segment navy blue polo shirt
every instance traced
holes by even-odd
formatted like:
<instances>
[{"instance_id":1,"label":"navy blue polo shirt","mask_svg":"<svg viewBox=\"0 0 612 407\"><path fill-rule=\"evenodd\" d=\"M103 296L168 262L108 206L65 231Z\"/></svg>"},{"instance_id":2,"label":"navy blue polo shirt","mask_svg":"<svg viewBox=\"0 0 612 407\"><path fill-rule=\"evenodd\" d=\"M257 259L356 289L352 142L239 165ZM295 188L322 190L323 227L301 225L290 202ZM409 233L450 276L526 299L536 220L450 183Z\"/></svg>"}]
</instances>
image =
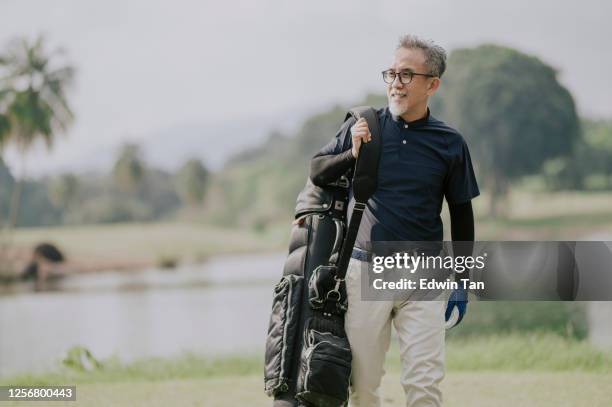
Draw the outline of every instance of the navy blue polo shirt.
<instances>
[{"instance_id":1,"label":"navy blue polo shirt","mask_svg":"<svg viewBox=\"0 0 612 407\"><path fill-rule=\"evenodd\" d=\"M406 122L400 117L393 116L387 107L377 110L381 128L382 148L378 174L378 188L369 201L363 216L356 243L357 247L368 248L371 241L443 241L443 226L440 214L444 197L450 205L464 203L479 195L479 191L468 148L464 139L459 132L430 115L429 108L424 118L411 122ZM356 120L352 119L344 124L334 139L316 155L338 154L352 148L350 131L346 131L347 126L352 126ZM351 192L350 213L354 203Z\"/></svg>"}]
</instances>

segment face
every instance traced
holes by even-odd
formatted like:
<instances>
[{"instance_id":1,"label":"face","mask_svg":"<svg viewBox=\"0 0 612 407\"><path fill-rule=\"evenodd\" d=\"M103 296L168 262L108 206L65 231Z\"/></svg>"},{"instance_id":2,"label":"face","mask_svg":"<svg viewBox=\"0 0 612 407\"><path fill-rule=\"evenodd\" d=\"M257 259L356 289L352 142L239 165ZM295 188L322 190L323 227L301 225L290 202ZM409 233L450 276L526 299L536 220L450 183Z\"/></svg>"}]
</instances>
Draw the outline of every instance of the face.
<instances>
[{"instance_id":1,"label":"face","mask_svg":"<svg viewBox=\"0 0 612 407\"><path fill-rule=\"evenodd\" d=\"M392 84L386 84L389 106L391 113L397 116L401 116L405 114L427 106L427 101L429 96L433 95L438 87L440 82L440 78L434 78L417 75L414 75L410 83L406 85L401 83L398 76ZM412 70L413 72L426 74L430 73L425 63L425 55L421 49L416 49L398 48L395 53L393 64L388 68L398 72L407 69Z\"/></svg>"}]
</instances>

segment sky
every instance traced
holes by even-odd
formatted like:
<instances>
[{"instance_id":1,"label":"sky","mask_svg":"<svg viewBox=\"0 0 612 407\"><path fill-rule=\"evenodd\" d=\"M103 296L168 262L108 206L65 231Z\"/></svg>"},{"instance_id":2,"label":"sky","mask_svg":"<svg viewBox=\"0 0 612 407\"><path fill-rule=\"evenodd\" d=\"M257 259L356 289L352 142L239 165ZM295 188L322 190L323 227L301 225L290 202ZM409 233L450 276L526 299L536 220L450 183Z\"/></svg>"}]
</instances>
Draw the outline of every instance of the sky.
<instances>
[{"instance_id":1,"label":"sky","mask_svg":"<svg viewBox=\"0 0 612 407\"><path fill-rule=\"evenodd\" d=\"M50 48L62 47L66 52L66 59L77 68L76 82L68 94L77 118L65 136L60 137L51 153L38 145L26 160L28 174L41 175L67 171L103 170L111 165L112 155L124 141L140 142L160 163L168 146L182 143L180 128L203 129L201 146L192 138L186 152L212 162L217 168L228 155L262 140L270 126L288 126L308 114L339 102L351 103L371 91L384 91L380 71L388 65L399 35L410 32L434 40L449 50L491 42L511 46L536 55L559 70L559 81L572 91L580 114L597 117L612 117L612 56L609 45L612 3L602 0L563 2L548 0L491 1L487 0L370 1L354 0L291 2L284 0L194 1L116 0L94 1L72 0L0 0L0 52L12 37L44 34ZM15 152L9 149L3 156L13 170L18 160ZM164 166L179 165L177 156L171 156ZM227 131L212 132L228 124Z\"/></svg>"}]
</instances>

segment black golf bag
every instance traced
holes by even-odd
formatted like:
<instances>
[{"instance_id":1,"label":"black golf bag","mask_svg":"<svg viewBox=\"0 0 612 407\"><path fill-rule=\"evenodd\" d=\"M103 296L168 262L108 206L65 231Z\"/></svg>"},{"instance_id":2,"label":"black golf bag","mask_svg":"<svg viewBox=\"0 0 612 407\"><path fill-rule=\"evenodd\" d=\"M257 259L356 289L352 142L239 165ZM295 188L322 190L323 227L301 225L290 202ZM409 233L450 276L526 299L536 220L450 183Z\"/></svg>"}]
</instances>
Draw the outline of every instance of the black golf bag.
<instances>
[{"instance_id":1,"label":"black golf bag","mask_svg":"<svg viewBox=\"0 0 612 407\"><path fill-rule=\"evenodd\" d=\"M375 190L380 147L380 134L376 111L370 107L352 108L345 120L351 117L366 117L373 140L362 145L355 168L333 183L322 188L314 185L309 178L305 187L298 196L293 229L291 233L288 256L285 263L282 278L275 288L266 346L264 376L266 393L275 398L274 407L296 406L337 407L347 404L351 367L351 352L344 328L344 314L348 305L344 278L366 202ZM348 228L347 219L348 193L351 177L355 203Z\"/></svg>"}]
</instances>

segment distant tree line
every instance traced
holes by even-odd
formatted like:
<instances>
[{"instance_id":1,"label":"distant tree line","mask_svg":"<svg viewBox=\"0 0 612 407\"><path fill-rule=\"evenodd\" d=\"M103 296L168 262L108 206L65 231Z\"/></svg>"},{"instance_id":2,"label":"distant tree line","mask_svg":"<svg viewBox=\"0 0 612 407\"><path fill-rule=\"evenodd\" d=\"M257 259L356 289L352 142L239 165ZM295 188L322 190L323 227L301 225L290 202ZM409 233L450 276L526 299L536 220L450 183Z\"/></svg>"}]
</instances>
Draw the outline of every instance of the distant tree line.
<instances>
[{"instance_id":1,"label":"distant tree line","mask_svg":"<svg viewBox=\"0 0 612 407\"><path fill-rule=\"evenodd\" d=\"M189 211L190 216L203 211L203 203L209 180L209 172L199 159L189 159L174 173L150 167L143 159L138 146L134 144L126 144L121 147L112 170L106 174L82 174L66 173L38 179L28 179L23 182L23 198L17 221L17 226L27 226L104 223L158 220L171 217L181 216L183 210ZM11 193L17 182L0 158L0 217L6 219L9 213Z\"/></svg>"},{"instance_id":2,"label":"distant tree line","mask_svg":"<svg viewBox=\"0 0 612 407\"><path fill-rule=\"evenodd\" d=\"M594 119L583 119L581 125L583 137L576 142L572 151L569 155L550 160L544 163L542 173L548 189L553 190L612 190L612 120Z\"/></svg>"},{"instance_id":3,"label":"distant tree line","mask_svg":"<svg viewBox=\"0 0 612 407\"><path fill-rule=\"evenodd\" d=\"M108 174L65 174L33 180L11 174L0 159L0 220L12 219L19 225L42 225L155 220L179 216L225 225L265 228L268 224L290 220L297 194L305 183L311 156L334 136L349 106L337 106L307 118L294 135L273 131L265 142L232 157L220 171L211 174L198 159L187 160L174 174L154 168L145 163L138 145L125 144L118 153L114 166ZM537 177L545 190L612 190L612 120L579 119L571 93L558 81L556 70L536 57L510 48L487 44L473 48L454 50L450 55L442 86L430 104L433 114L459 130L468 142L481 188L489 193L491 216L503 214L503 202L508 190L525 177ZM73 69L65 65L52 70L40 41L34 43L20 42L0 61L9 73L0 90L0 143L15 143L25 155L33 140L40 138L49 144L68 124L72 116L63 90L71 81ZM354 105L386 106L386 95L372 94ZM22 198L18 214L15 208L21 194Z\"/></svg>"}]
</instances>

